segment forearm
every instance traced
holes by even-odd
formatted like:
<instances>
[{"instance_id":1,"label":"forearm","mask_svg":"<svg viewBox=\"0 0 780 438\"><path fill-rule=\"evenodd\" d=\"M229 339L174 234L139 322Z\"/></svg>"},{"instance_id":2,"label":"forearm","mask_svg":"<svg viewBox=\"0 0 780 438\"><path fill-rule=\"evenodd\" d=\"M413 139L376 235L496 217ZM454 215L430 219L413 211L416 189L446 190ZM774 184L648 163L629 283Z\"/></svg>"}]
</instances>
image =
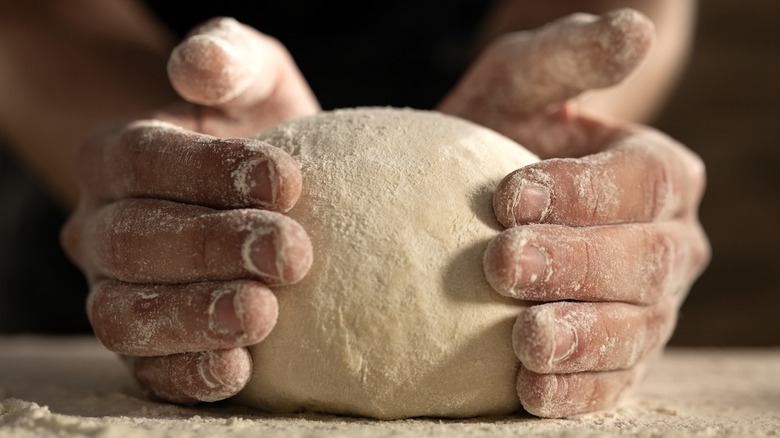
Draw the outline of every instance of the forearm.
<instances>
[{"instance_id":1,"label":"forearm","mask_svg":"<svg viewBox=\"0 0 780 438\"><path fill-rule=\"evenodd\" d=\"M70 2L52 0L33 2L0 1L0 96L0 128L8 146L36 175L63 205L72 207L78 194L72 171L72 155L74 150L92 131L110 122L137 115L171 101L174 97L165 75L165 62L171 43L161 28L132 0L105 2L97 0L82 0L77 6Z\"/></svg>"},{"instance_id":2,"label":"forearm","mask_svg":"<svg viewBox=\"0 0 780 438\"><path fill-rule=\"evenodd\" d=\"M655 23L657 38L654 46L643 65L620 85L587 93L578 99L581 108L593 114L627 121L648 122L665 102L684 68L693 38L696 4L696 0L595 0L583 1L561 0L550 2L532 2L517 0L502 0L497 2L486 19L478 40L478 44L485 44L499 35L508 32L535 28L562 16L577 12L600 14L613 9L628 7L638 10L648 16Z\"/></svg>"}]
</instances>

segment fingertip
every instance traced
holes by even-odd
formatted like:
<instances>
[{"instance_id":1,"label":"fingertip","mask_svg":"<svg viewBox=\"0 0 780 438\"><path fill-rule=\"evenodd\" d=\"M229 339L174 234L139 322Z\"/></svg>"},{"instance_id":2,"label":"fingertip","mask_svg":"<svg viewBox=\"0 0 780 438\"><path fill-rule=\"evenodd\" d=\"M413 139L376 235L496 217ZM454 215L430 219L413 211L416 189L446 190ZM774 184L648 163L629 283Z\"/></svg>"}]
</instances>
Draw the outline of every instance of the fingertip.
<instances>
[{"instance_id":1,"label":"fingertip","mask_svg":"<svg viewBox=\"0 0 780 438\"><path fill-rule=\"evenodd\" d=\"M493 197L493 207L497 218L505 227L509 228L524 224L542 223L547 219L551 212L553 196L548 176L534 165L530 167L522 168L508 175L499 184Z\"/></svg>"},{"instance_id":2,"label":"fingertip","mask_svg":"<svg viewBox=\"0 0 780 438\"><path fill-rule=\"evenodd\" d=\"M575 355L579 346L579 338L575 327L555 311L558 307L554 302L522 309L513 328L512 337L513 347L516 355L526 369L538 373L552 373L559 368L560 363Z\"/></svg>"},{"instance_id":3,"label":"fingertip","mask_svg":"<svg viewBox=\"0 0 780 438\"><path fill-rule=\"evenodd\" d=\"M272 210L284 213L293 208L300 196L302 188L302 177L299 164L289 154L282 150L274 147L271 154L273 167L269 167L269 171L273 173L272 178L273 197Z\"/></svg>"},{"instance_id":4,"label":"fingertip","mask_svg":"<svg viewBox=\"0 0 780 438\"><path fill-rule=\"evenodd\" d=\"M640 12L629 8L624 8L608 12L601 16L597 23L602 30L596 36L605 51L604 61L609 68L605 70L604 78L607 82L604 87L620 81L631 73L645 59L653 45L655 38L655 27L652 21Z\"/></svg>"},{"instance_id":5,"label":"fingertip","mask_svg":"<svg viewBox=\"0 0 780 438\"><path fill-rule=\"evenodd\" d=\"M550 62L554 63L555 74L559 76L558 80L571 86L579 92L596 88L603 88L615 85L627 77L646 57L654 41L654 25L648 18L634 10L625 8L611 11L600 16L595 16L588 14L573 14L553 23L544 29L548 38L556 49L550 51Z\"/></svg>"},{"instance_id":6,"label":"fingertip","mask_svg":"<svg viewBox=\"0 0 780 438\"><path fill-rule=\"evenodd\" d=\"M276 323L278 316L278 303L275 295L264 285L257 283L248 283L238 289L233 301L234 310L249 345L260 342L265 339L272 330Z\"/></svg>"},{"instance_id":7,"label":"fingertip","mask_svg":"<svg viewBox=\"0 0 780 438\"><path fill-rule=\"evenodd\" d=\"M289 211L299 199L302 188L302 178L299 165L289 154L282 150L259 140L243 140L237 139L253 156L245 158L239 166L231 172L233 187L244 204L283 213Z\"/></svg>"},{"instance_id":8,"label":"fingertip","mask_svg":"<svg viewBox=\"0 0 780 438\"><path fill-rule=\"evenodd\" d=\"M171 54L168 64L168 74L174 89L185 99L196 104L211 105L223 103L233 99L246 89L251 76L249 72L237 66L239 60L235 49L226 40L208 35L194 35L176 47Z\"/></svg>"},{"instance_id":9,"label":"fingertip","mask_svg":"<svg viewBox=\"0 0 780 438\"><path fill-rule=\"evenodd\" d=\"M516 204L516 190L513 189L519 184L520 177L518 171L514 171L502 179L497 187L493 197L493 209L497 219L505 228L510 228L518 225L514 212Z\"/></svg>"},{"instance_id":10,"label":"fingertip","mask_svg":"<svg viewBox=\"0 0 780 438\"><path fill-rule=\"evenodd\" d=\"M559 392L563 392L560 387L558 376L553 374L549 375L539 375L521 367L516 380L516 389L523 408L529 413L536 416L546 418L561 418L567 416L569 413L561 403L562 398Z\"/></svg>"},{"instance_id":11,"label":"fingertip","mask_svg":"<svg viewBox=\"0 0 780 438\"><path fill-rule=\"evenodd\" d=\"M293 284L302 280L311 268L313 261L313 249L311 241L305 230L296 222L292 220L288 220L284 225L283 231L286 236L281 252L278 256L281 260L283 268L283 284Z\"/></svg>"},{"instance_id":12,"label":"fingertip","mask_svg":"<svg viewBox=\"0 0 780 438\"><path fill-rule=\"evenodd\" d=\"M561 418L611 408L615 406L641 378L641 367L625 370L606 372L588 372L569 374L538 374L521 367L518 373L516 384L517 393L525 410L534 415L546 418Z\"/></svg>"},{"instance_id":13,"label":"fingertip","mask_svg":"<svg viewBox=\"0 0 780 438\"><path fill-rule=\"evenodd\" d=\"M134 375L143 389L153 396L168 401L185 404L195 404L201 402L213 402L223 400L236 395L246 384L251 376L252 362L249 352L245 348L178 354L168 356L137 358L134 362L135 366Z\"/></svg>"},{"instance_id":14,"label":"fingertip","mask_svg":"<svg viewBox=\"0 0 780 438\"><path fill-rule=\"evenodd\" d=\"M215 297L209 307L209 328L220 337L235 337L235 345L245 346L255 344L262 341L271 331L275 325L278 315L278 305L275 295L263 284L252 282L239 282L227 289L219 290L214 293Z\"/></svg>"},{"instance_id":15,"label":"fingertip","mask_svg":"<svg viewBox=\"0 0 780 438\"><path fill-rule=\"evenodd\" d=\"M201 357L198 370L208 389L202 392L193 391L193 397L202 402L210 402L222 400L233 396L242 390L250 378L252 369L252 360L247 348L235 348L228 350L211 351L200 353Z\"/></svg>"},{"instance_id":16,"label":"fingertip","mask_svg":"<svg viewBox=\"0 0 780 438\"><path fill-rule=\"evenodd\" d=\"M518 266L516 254L518 251L518 244L513 234L504 232L500 234L489 243L485 251L483 258L484 271L488 282L493 289L501 295L513 297L518 275Z\"/></svg>"},{"instance_id":17,"label":"fingertip","mask_svg":"<svg viewBox=\"0 0 780 438\"><path fill-rule=\"evenodd\" d=\"M484 270L488 282L494 290L502 295L518 299L534 300L539 299L538 293L539 287L547 281L548 275L552 270L549 257L546 249L536 243L536 234L525 227L517 227L505 231L490 242L483 257Z\"/></svg>"},{"instance_id":18,"label":"fingertip","mask_svg":"<svg viewBox=\"0 0 780 438\"><path fill-rule=\"evenodd\" d=\"M274 85L272 78L257 78L265 59L265 45L259 43L258 36L249 28L230 18L216 18L197 28L180 44L171 53L168 64L168 74L174 89L185 99L193 103L211 106L223 104L235 99L252 87L253 98L261 99L270 94Z\"/></svg>"},{"instance_id":19,"label":"fingertip","mask_svg":"<svg viewBox=\"0 0 780 438\"><path fill-rule=\"evenodd\" d=\"M615 30L618 34L640 39L644 41L649 41L654 38L655 26L653 22L647 16L636 10L629 8L622 8L610 11L602 15L601 20L607 27Z\"/></svg>"},{"instance_id":20,"label":"fingertip","mask_svg":"<svg viewBox=\"0 0 780 438\"><path fill-rule=\"evenodd\" d=\"M313 253L311 241L304 229L294 220L278 213L260 212L262 219L254 230L247 234L242 246L241 253L244 269L262 279L266 284L274 286L294 284L301 280L308 272L312 264L313 258Z\"/></svg>"}]
</instances>

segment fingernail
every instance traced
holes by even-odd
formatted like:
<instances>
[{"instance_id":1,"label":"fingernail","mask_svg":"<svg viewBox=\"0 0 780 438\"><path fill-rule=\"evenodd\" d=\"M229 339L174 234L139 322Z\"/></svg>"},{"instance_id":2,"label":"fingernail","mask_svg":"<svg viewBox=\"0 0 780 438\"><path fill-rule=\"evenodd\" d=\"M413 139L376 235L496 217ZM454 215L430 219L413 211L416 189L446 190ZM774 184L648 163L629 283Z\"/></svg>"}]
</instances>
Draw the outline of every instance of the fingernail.
<instances>
[{"instance_id":1,"label":"fingernail","mask_svg":"<svg viewBox=\"0 0 780 438\"><path fill-rule=\"evenodd\" d=\"M264 207L271 208L275 202L276 180L274 167L268 159L255 159L245 161L236 169L232 173L234 187L246 203L257 203Z\"/></svg>"},{"instance_id":2,"label":"fingernail","mask_svg":"<svg viewBox=\"0 0 780 438\"><path fill-rule=\"evenodd\" d=\"M551 194L548 188L540 184L529 182L524 182L517 197L514 209L515 222L519 224L522 223L537 223L541 222L545 219L549 209L551 201Z\"/></svg>"},{"instance_id":3,"label":"fingernail","mask_svg":"<svg viewBox=\"0 0 780 438\"><path fill-rule=\"evenodd\" d=\"M537 247L530 245L526 245L522 250L518 262L520 268L519 271L521 277L516 282L516 286L524 287L528 287L538 283L544 278L547 267L547 257L544 252Z\"/></svg>"},{"instance_id":4,"label":"fingernail","mask_svg":"<svg viewBox=\"0 0 780 438\"><path fill-rule=\"evenodd\" d=\"M267 280L280 280L280 271L277 265L276 243L277 237L277 233L273 227L264 227L255 230L247 236L242 248L242 259L246 270Z\"/></svg>"},{"instance_id":5,"label":"fingernail","mask_svg":"<svg viewBox=\"0 0 780 438\"><path fill-rule=\"evenodd\" d=\"M250 173L250 179L251 195L256 199L268 206L272 206L275 201L275 171L270 160L262 160L256 164Z\"/></svg>"},{"instance_id":6,"label":"fingernail","mask_svg":"<svg viewBox=\"0 0 780 438\"><path fill-rule=\"evenodd\" d=\"M553 362L558 362L566 359L572 355L576 348L578 341L576 332L573 326L568 322L564 320L557 320L554 325L554 334L553 338L555 344L553 354Z\"/></svg>"},{"instance_id":7,"label":"fingernail","mask_svg":"<svg viewBox=\"0 0 780 438\"><path fill-rule=\"evenodd\" d=\"M216 362L218 358L214 351L206 351L195 354L199 354L197 365L198 374L201 378L204 385L208 388L213 390L215 388L223 388L225 384L218 371ZM211 391L199 391L191 395L198 401L205 401L204 398L208 397Z\"/></svg>"},{"instance_id":8,"label":"fingernail","mask_svg":"<svg viewBox=\"0 0 780 438\"><path fill-rule=\"evenodd\" d=\"M218 333L227 334L234 334L243 332L242 323L236 311L234 301L235 293L231 291L218 291L214 292L216 296L211 305L209 311L211 329Z\"/></svg>"}]
</instances>

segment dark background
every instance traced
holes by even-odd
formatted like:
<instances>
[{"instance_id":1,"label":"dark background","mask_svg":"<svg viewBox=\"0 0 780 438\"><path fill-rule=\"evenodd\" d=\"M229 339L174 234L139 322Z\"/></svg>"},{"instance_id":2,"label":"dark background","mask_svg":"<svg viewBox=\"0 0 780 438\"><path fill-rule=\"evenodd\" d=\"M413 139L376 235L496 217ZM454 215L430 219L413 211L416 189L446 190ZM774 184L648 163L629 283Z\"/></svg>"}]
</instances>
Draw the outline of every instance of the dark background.
<instances>
[{"instance_id":1,"label":"dark background","mask_svg":"<svg viewBox=\"0 0 780 438\"><path fill-rule=\"evenodd\" d=\"M701 219L713 246L712 264L694 287L684 306L672 343L678 345L780 345L780 289L778 285L780 234L778 221L780 177L780 44L780 2L715 0L701 0L698 27L693 54L685 76L655 125L684 143L703 157L708 169L708 188L701 209Z\"/></svg>"}]
</instances>

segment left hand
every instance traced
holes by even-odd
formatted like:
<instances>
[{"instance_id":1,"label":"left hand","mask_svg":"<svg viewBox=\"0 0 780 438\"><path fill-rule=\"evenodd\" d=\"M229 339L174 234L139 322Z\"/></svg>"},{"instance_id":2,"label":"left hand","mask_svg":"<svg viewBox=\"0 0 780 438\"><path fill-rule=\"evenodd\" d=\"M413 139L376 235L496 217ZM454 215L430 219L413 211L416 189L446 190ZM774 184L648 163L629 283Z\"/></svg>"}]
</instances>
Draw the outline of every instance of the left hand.
<instances>
[{"instance_id":1,"label":"left hand","mask_svg":"<svg viewBox=\"0 0 780 438\"><path fill-rule=\"evenodd\" d=\"M125 356L141 388L161 399L182 403L210 402L224 399L239 393L251 376L251 359L246 347L262 341L276 324L278 306L271 288L300 281L311 265L312 250L308 235L296 222L284 215L298 200L302 183L299 166L287 153L269 144L245 137L288 118L310 115L319 111L318 103L283 44L231 19L216 18L195 29L174 51L169 64L170 80L184 99L154 112L151 120L137 120L105 128L80 147L76 158L82 198L62 232L63 245L73 261L83 270L89 281L88 315L96 336L107 348Z\"/></svg>"},{"instance_id":2,"label":"left hand","mask_svg":"<svg viewBox=\"0 0 780 438\"><path fill-rule=\"evenodd\" d=\"M647 363L663 349L675 326L677 312L689 288L709 261L710 247L696 215L705 184L704 164L694 153L668 137L647 127L594 118L577 112L573 99L583 91L614 85L631 73L646 55L653 42L653 25L639 13L622 9L598 17L582 14L568 16L536 31L510 34L491 45L442 104L439 110L474 121L514 139L544 159L514 172L501 181L493 201L498 220L508 228L490 243L485 255L485 273L491 285L502 295L540 303L522 310L514 327L513 344L521 365L516 385L520 399L527 412L544 417L562 417L611 407L640 379Z\"/></svg>"}]
</instances>

